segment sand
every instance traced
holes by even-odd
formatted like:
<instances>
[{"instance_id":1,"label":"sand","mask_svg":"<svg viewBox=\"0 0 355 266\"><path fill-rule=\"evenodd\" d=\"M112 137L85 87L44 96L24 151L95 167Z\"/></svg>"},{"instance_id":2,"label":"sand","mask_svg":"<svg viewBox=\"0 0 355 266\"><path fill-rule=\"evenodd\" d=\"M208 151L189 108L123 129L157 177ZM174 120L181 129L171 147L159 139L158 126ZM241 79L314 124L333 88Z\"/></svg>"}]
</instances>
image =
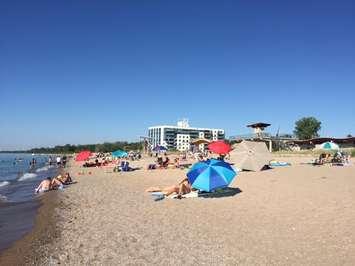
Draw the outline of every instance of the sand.
<instances>
[{"instance_id":1,"label":"sand","mask_svg":"<svg viewBox=\"0 0 355 266\"><path fill-rule=\"evenodd\" d=\"M167 199L155 203L149 193L143 191L148 187L174 184L186 175L186 170L142 170L126 173L110 173L110 168L99 168L83 169L71 162L70 173L79 182L57 193L61 203L55 208L56 228L61 233L56 239L40 246L43 253L40 258L35 257L36 264L93 265L190 265L195 264L204 265L355 265L355 166L343 167L315 166L299 164L310 159L306 157L295 158L287 157L292 166L257 172L241 172L231 186L241 191L232 196L217 198ZM142 160L132 166L148 165L148 160ZM85 175L78 175L83 170Z\"/></svg>"}]
</instances>

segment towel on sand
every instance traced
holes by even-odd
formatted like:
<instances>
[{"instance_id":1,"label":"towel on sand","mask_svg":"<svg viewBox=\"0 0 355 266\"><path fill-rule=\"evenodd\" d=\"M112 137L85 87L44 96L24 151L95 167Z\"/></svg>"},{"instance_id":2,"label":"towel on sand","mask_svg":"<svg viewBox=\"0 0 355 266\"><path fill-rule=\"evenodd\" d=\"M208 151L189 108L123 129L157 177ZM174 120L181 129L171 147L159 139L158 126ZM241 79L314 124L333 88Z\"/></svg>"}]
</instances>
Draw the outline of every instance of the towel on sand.
<instances>
[{"instance_id":1,"label":"towel on sand","mask_svg":"<svg viewBox=\"0 0 355 266\"><path fill-rule=\"evenodd\" d=\"M210 192L199 191L197 190L191 192L187 194L182 195L182 198L212 198L217 197L232 196L236 194L236 190L235 188L231 188L227 187L225 188L217 189L216 191ZM174 199L176 199L178 198L178 194L173 194L166 198ZM238 191L240 190L238 189L237 189Z\"/></svg>"},{"instance_id":2,"label":"towel on sand","mask_svg":"<svg viewBox=\"0 0 355 266\"><path fill-rule=\"evenodd\" d=\"M270 166L275 167L277 167L290 166L291 164L287 162L277 161L271 161L270 164Z\"/></svg>"}]
</instances>

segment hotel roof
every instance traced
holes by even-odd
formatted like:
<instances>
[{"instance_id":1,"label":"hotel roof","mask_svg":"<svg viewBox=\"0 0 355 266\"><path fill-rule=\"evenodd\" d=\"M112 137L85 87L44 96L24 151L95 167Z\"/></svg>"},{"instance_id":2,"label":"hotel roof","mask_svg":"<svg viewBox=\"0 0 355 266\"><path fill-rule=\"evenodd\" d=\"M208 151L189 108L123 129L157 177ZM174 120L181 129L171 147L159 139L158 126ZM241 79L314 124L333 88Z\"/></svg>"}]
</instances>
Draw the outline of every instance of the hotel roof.
<instances>
[{"instance_id":1,"label":"hotel roof","mask_svg":"<svg viewBox=\"0 0 355 266\"><path fill-rule=\"evenodd\" d=\"M196 130L211 130L224 131L224 129L210 128L205 128L189 127L181 127L177 126L161 125L157 125L159 126L154 126L148 127L148 129L159 128L166 128L179 129Z\"/></svg>"}]
</instances>

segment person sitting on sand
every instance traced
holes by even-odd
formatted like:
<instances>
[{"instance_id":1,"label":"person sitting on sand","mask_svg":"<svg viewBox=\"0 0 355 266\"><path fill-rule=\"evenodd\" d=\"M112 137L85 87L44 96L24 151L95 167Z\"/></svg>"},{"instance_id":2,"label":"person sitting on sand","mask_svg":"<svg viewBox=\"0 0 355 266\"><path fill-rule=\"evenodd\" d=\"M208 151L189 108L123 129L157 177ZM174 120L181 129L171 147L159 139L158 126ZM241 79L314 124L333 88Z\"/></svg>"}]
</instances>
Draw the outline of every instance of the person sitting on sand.
<instances>
[{"instance_id":1,"label":"person sitting on sand","mask_svg":"<svg viewBox=\"0 0 355 266\"><path fill-rule=\"evenodd\" d=\"M320 154L318 160L315 161L315 164L319 164L320 165L324 164L327 156L325 153L321 153L323 154Z\"/></svg>"},{"instance_id":2,"label":"person sitting on sand","mask_svg":"<svg viewBox=\"0 0 355 266\"><path fill-rule=\"evenodd\" d=\"M225 154L220 154L217 159L218 160L224 161L226 156Z\"/></svg>"},{"instance_id":3,"label":"person sitting on sand","mask_svg":"<svg viewBox=\"0 0 355 266\"><path fill-rule=\"evenodd\" d=\"M166 168L167 166L168 168L168 165L170 161L170 160L166 155L166 157L162 164L162 167Z\"/></svg>"},{"instance_id":4,"label":"person sitting on sand","mask_svg":"<svg viewBox=\"0 0 355 266\"><path fill-rule=\"evenodd\" d=\"M174 193L178 194L179 198L182 195L190 193L192 190L191 184L189 182L188 178L184 178L178 185L175 185L163 188L156 187L152 187L147 189L146 192L161 192L166 196L168 196Z\"/></svg>"},{"instance_id":5,"label":"person sitting on sand","mask_svg":"<svg viewBox=\"0 0 355 266\"><path fill-rule=\"evenodd\" d=\"M127 161L125 161L121 169L121 170L125 172L132 171L133 169L129 166L129 162Z\"/></svg>"},{"instance_id":6,"label":"person sitting on sand","mask_svg":"<svg viewBox=\"0 0 355 266\"><path fill-rule=\"evenodd\" d=\"M157 168L156 164L152 163L154 164L149 164L147 168L147 170L153 170L157 169Z\"/></svg>"},{"instance_id":7,"label":"person sitting on sand","mask_svg":"<svg viewBox=\"0 0 355 266\"><path fill-rule=\"evenodd\" d=\"M163 164L163 159L160 155L157 159L157 163L161 168Z\"/></svg>"},{"instance_id":8,"label":"person sitting on sand","mask_svg":"<svg viewBox=\"0 0 355 266\"><path fill-rule=\"evenodd\" d=\"M66 185L68 185L72 183L72 179L69 173L66 173L64 176L60 175L53 179L52 182L53 184L53 180L58 180L61 184Z\"/></svg>"},{"instance_id":9,"label":"person sitting on sand","mask_svg":"<svg viewBox=\"0 0 355 266\"><path fill-rule=\"evenodd\" d=\"M198 160L197 158L198 162L202 162L206 160L205 159L202 154L199 154L198 156Z\"/></svg>"},{"instance_id":10,"label":"person sitting on sand","mask_svg":"<svg viewBox=\"0 0 355 266\"><path fill-rule=\"evenodd\" d=\"M69 173L67 172L64 176L64 180L63 178L64 184L68 184L73 183L73 181Z\"/></svg>"},{"instance_id":11,"label":"person sitting on sand","mask_svg":"<svg viewBox=\"0 0 355 266\"><path fill-rule=\"evenodd\" d=\"M54 190L58 189L62 189L64 188L63 184L60 180L63 177L59 176L54 178L51 180L51 189ZM58 179L59 177L60 179Z\"/></svg>"},{"instance_id":12,"label":"person sitting on sand","mask_svg":"<svg viewBox=\"0 0 355 266\"><path fill-rule=\"evenodd\" d=\"M50 177L48 177L42 181L41 182L37 188L35 189L35 193L46 192L52 189L52 184L51 180L52 181Z\"/></svg>"},{"instance_id":13,"label":"person sitting on sand","mask_svg":"<svg viewBox=\"0 0 355 266\"><path fill-rule=\"evenodd\" d=\"M175 158L174 163L174 164L176 168L180 168L180 159L179 157Z\"/></svg>"}]
</instances>

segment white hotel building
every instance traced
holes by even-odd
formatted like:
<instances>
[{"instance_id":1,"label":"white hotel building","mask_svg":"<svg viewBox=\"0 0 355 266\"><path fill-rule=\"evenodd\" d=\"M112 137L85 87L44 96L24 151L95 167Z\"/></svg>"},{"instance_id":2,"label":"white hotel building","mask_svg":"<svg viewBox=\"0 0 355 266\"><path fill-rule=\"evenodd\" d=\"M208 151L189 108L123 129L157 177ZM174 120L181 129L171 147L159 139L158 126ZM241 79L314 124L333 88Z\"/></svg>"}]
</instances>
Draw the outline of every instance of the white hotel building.
<instances>
[{"instance_id":1,"label":"white hotel building","mask_svg":"<svg viewBox=\"0 0 355 266\"><path fill-rule=\"evenodd\" d=\"M169 149L175 149L181 151L185 151L190 149L190 144L193 139L203 138L214 141L217 140L223 140L225 137L225 132L223 129L203 128L198 128L190 127L187 119L179 121L176 126L171 126L165 125L149 127L148 130L148 136L152 147L159 145L165 146Z\"/></svg>"}]
</instances>

